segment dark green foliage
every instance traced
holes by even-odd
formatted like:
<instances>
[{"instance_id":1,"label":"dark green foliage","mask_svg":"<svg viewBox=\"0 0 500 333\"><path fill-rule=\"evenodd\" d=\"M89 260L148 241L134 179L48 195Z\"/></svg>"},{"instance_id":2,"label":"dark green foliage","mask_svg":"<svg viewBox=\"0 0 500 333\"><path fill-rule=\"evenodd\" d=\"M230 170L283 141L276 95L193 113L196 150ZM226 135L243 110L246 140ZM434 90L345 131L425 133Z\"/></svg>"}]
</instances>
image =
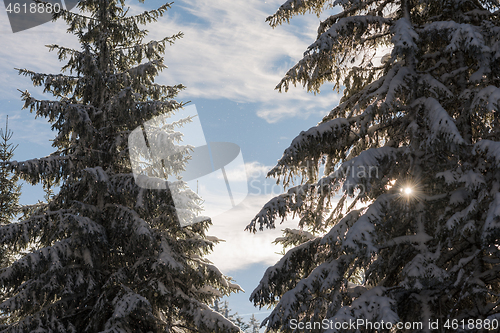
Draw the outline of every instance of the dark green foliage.
<instances>
[{"instance_id":1,"label":"dark green foliage","mask_svg":"<svg viewBox=\"0 0 500 333\"><path fill-rule=\"evenodd\" d=\"M14 156L14 152L17 146L9 142L13 136L13 132L8 127L8 117L6 123L5 130L0 129L0 162L2 162L0 165L0 225L8 224L14 219L19 212L19 198L21 194L21 185L18 184L19 177L15 174L13 174L8 166L5 162L10 162Z\"/></svg>"},{"instance_id":2,"label":"dark green foliage","mask_svg":"<svg viewBox=\"0 0 500 333\"><path fill-rule=\"evenodd\" d=\"M169 190L148 190L137 186L132 173L127 142L130 132L153 117L174 112L184 104L173 99L184 86L180 85L165 86L154 83L154 79L164 67L162 54L166 46L181 37L180 33L162 40L145 42L146 32L139 25L156 21L171 6L167 3L158 9L127 17L124 1L112 0L85 0L78 3L81 14L63 11L54 17L66 21L69 32L78 38L82 49L76 50L49 44L66 63L60 74L42 74L20 68L19 73L30 78L35 86L42 86L55 100L38 100L26 91L22 93L25 108L49 121L57 134L53 142L54 152L49 156L22 162L12 162L9 167L31 184L42 183L48 192L48 203L41 205L21 221L0 227L0 242L17 253L18 259L0 272L0 288L6 296L0 304L0 314L7 327L1 332L170 332L174 330L202 332L238 331L232 323L207 306L222 295L228 294L237 288L218 269L202 257L213 249L214 243L206 239L205 233L211 222L209 218L199 216L201 199L180 182L176 182L177 194L185 197L185 207L175 207ZM175 211L179 208L188 211L201 222L181 228ZM180 146L179 166L185 165L190 149ZM57 194L50 194L51 186L61 186Z\"/></svg>"},{"instance_id":3,"label":"dark green foliage","mask_svg":"<svg viewBox=\"0 0 500 333\"><path fill-rule=\"evenodd\" d=\"M258 306L277 305L264 323L271 331L292 332L291 319L304 323L326 320L339 323L360 319L376 322L423 322L425 332L429 332L428 321L454 319L500 320L500 3L496 0L485 1L467 0L334 0L288 0L268 20L273 27L306 12L326 13L336 6L339 11L320 22L316 40L307 49L302 59L287 72L276 88L286 91L290 85L300 84L316 93L324 82L332 82L336 89L345 88L340 102L315 126L297 136L268 175L276 177L287 189L295 177L302 177L302 184L291 188L265 205L248 227L252 231L276 227L276 222L288 216L300 217L299 230L285 229L285 236L279 242L291 248L277 264L269 268L250 298Z\"/></svg>"}]
</instances>

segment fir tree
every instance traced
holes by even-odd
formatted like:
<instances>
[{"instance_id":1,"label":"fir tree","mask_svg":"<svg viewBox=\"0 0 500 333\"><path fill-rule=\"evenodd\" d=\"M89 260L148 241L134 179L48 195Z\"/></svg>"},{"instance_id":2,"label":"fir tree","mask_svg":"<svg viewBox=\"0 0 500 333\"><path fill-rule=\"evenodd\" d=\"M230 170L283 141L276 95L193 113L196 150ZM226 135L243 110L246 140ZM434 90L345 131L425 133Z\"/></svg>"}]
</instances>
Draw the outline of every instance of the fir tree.
<instances>
[{"instance_id":1,"label":"fir tree","mask_svg":"<svg viewBox=\"0 0 500 333\"><path fill-rule=\"evenodd\" d=\"M452 320L465 321L465 327L448 327L449 331L479 331L493 327L500 319L500 5L497 0L334 0L289 0L266 20L274 27L290 20L292 16L308 12L327 13L337 5L341 11L320 22L316 41L309 46L301 60L288 71L277 87L281 92L298 83L317 94L323 82L332 82L336 89L344 89L340 103L315 126L297 136L268 175L277 178L288 191L267 203L247 228L252 231L275 227L276 220L292 215L300 217L299 228L304 231L289 232L280 242L292 247L277 264L269 268L250 298L258 306L275 305L274 310L263 322L272 331L291 332L291 319L307 322L329 320L333 331L352 332L352 328L337 330L334 324L365 319L372 322L422 322L422 329L397 329L398 332L431 331L427 321L439 319L441 326ZM467 326L470 320L482 320L482 328ZM293 177L301 177L301 184L291 187ZM389 53L377 60L385 48ZM374 330L358 328L365 333Z\"/></svg>"},{"instance_id":2,"label":"fir tree","mask_svg":"<svg viewBox=\"0 0 500 333\"><path fill-rule=\"evenodd\" d=\"M212 308L216 311L222 314L225 318L229 319L232 323L236 325L241 331L246 332L250 327L250 325L244 321L242 317L238 315L238 312L232 313L232 309L229 308L229 304L228 301L223 301L225 302L219 303L217 299Z\"/></svg>"},{"instance_id":3,"label":"fir tree","mask_svg":"<svg viewBox=\"0 0 500 333\"><path fill-rule=\"evenodd\" d=\"M145 42L146 32L140 26L157 20L171 5L167 4L135 16L127 15L124 0L85 0L78 3L79 14L61 10L53 19L63 19L68 25L68 31L78 38L82 49L76 50L57 45L49 45L50 50L56 50L60 60L67 61L60 74L44 74L22 69L18 72L31 78L32 82L54 96L53 100L37 100L26 91L22 93L25 106L38 116L47 118L57 135L53 142L54 152L47 157L10 163L10 167L29 183L44 183L50 201L22 221L0 227L0 241L22 256L0 272L0 287L7 298L0 305L1 314L6 325L1 332L191 332L239 331L230 321L208 307L215 299L239 288L203 257L215 245L205 233L210 223L210 218L199 216L201 199L180 180L168 183L169 189L143 189L136 184L132 171L127 142L130 133L145 122L162 115L171 114L184 105L173 99L184 86L165 86L154 83L155 76L165 67L162 56L167 45L182 37L181 33L156 41ZM181 170L189 157L190 146L177 146L176 172ZM178 209L191 216L194 223L181 228L177 214ZM179 134L166 132L164 144L178 144ZM174 207L172 191L183 200L183 205ZM50 187L60 185L58 194L50 194Z\"/></svg>"},{"instance_id":4,"label":"fir tree","mask_svg":"<svg viewBox=\"0 0 500 333\"><path fill-rule=\"evenodd\" d=\"M13 136L13 132L8 127L8 116L6 120L5 130L0 129L0 226L8 224L14 221L20 212L19 200L21 193L21 187L18 183L19 178L16 174L12 173L7 163L11 161L14 155L14 151L18 147L9 142ZM7 246L0 245L0 268L5 267L11 260Z\"/></svg>"},{"instance_id":5,"label":"fir tree","mask_svg":"<svg viewBox=\"0 0 500 333\"><path fill-rule=\"evenodd\" d=\"M19 199L21 194L21 185L17 184L18 180L18 176L12 173L7 164L13 157L16 146L9 142L14 134L8 127L8 118L7 116L5 130L0 129L0 226L6 225L12 222L14 222L20 211ZM0 243L0 268L7 267L12 261L12 253L9 249L9 247ZM0 294L0 303L8 296L6 294ZM1 317L1 309L0 311L0 330L2 327L3 321Z\"/></svg>"},{"instance_id":6,"label":"fir tree","mask_svg":"<svg viewBox=\"0 0 500 333\"><path fill-rule=\"evenodd\" d=\"M8 166L7 162L10 162L14 155L14 152L17 147L10 143L13 133L8 127L8 116L6 120L5 130L0 129L0 207L0 225L8 224L16 217L19 212L19 200L21 193L21 185L18 184L19 177L15 174L13 174Z\"/></svg>"},{"instance_id":7,"label":"fir tree","mask_svg":"<svg viewBox=\"0 0 500 333\"><path fill-rule=\"evenodd\" d=\"M253 313L252 315L249 322L250 327L248 332L251 333L259 333L260 323Z\"/></svg>"}]
</instances>

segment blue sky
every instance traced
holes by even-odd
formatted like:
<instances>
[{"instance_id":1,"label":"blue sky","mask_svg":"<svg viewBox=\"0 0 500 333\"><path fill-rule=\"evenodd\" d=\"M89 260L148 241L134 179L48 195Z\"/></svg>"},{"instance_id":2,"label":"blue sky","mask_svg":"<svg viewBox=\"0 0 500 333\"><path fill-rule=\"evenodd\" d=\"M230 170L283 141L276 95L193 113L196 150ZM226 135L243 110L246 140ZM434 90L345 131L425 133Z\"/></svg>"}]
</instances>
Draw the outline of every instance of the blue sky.
<instances>
[{"instance_id":1,"label":"blue sky","mask_svg":"<svg viewBox=\"0 0 500 333\"><path fill-rule=\"evenodd\" d=\"M248 197L234 209L217 216L212 216L213 224L210 233L227 241L220 244L209 258L225 273L233 276L246 292L229 297L231 308L241 314L255 313L260 321L265 317L265 311L259 315L247 299L257 284L265 269L279 259L280 248L270 244L280 234L279 230L261 232L254 235L243 232L244 228L267 200L280 191L273 179L265 180L263 176L274 165L293 138L303 130L315 125L330 110L338 104L339 95L331 90L331 86L324 86L320 95L309 94L301 87L293 88L287 93L279 93L273 89L290 66L300 59L307 46L314 41L319 20L314 14L298 17L289 24L273 29L265 23L265 18L275 12L282 1L200 0L176 1L167 14L156 23L148 26L150 39L160 39L182 30L185 37L166 50L165 62L168 67L158 78L157 82L165 84L183 83L187 88L177 100L191 101L196 106L207 142L232 142L239 145L246 165L246 172L252 185ZM21 160L45 156L52 152L50 139L55 136L45 119L37 119L27 110L22 110L19 90L28 90L37 97L42 97L41 90L33 87L27 78L18 76L14 68L25 68L46 73L58 73L62 63L58 62L56 54L47 52L46 44L56 44L79 48L75 38L65 32L65 25L61 22L49 23L24 31L12 34L7 15L2 7L0 14L0 124L4 127L5 117L9 115L9 124L14 133L13 142L19 145L14 159ZM34 203L44 195L40 188L24 185L22 203ZM131 14L158 7L163 2L154 0L145 3L129 2ZM284 227L294 227L294 222L285 222Z\"/></svg>"}]
</instances>

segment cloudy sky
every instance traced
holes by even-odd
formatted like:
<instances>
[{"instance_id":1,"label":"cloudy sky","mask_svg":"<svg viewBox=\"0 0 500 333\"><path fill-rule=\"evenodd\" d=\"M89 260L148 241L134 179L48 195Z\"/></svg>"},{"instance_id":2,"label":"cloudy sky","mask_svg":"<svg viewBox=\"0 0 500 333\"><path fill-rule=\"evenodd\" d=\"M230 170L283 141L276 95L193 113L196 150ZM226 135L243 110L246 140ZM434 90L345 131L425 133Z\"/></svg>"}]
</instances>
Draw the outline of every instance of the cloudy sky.
<instances>
[{"instance_id":1,"label":"cloudy sky","mask_svg":"<svg viewBox=\"0 0 500 333\"><path fill-rule=\"evenodd\" d=\"M273 89L288 69L300 59L307 46L314 41L319 19L313 15L298 17L289 24L273 29L264 21L282 4L279 0L257 1L228 0L184 0L175 2L167 14L156 23L147 27L150 39L159 39L182 31L185 37L166 49L165 62L168 67L158 78L158 83L169 84L183 83L187 88L177 100L190 101L196 108L206 142L232 142L240 146L248 180L249 195L233 209L213 217L212 234L227 241L218 245L210 258L226 274L233 276L247 293L229 297L230 307L247 318L256 311L248 301L249 295L260 279L266 267L278 260L281 249L270 242L280 235L280 230L266 231L253 235L243 231L245 227L268 199L281 191L274 180L263 178L268 169L274 165L294 136L314 125L331 109L338 104L339 96L328 86L323 87L321 94L315 96L298 87L286 93L279 93ZM13 34L5 9L0 10L0 123L3 127L7 115L14 134L13 140L18 146L15 159L22 160L48 155L52 150L50 141L54 136L46 119L37 119L27 110L22 110L19 90L28 90L37 97L41 97L41 90L33 88L27 78L18 76L14 68L23 68L46 73L58 73L62 65L54 53L49 53L44 44L56 44L79 48L74 36L67 34L63 22L48 23ZM24 185L22 203L33 203L44 196L40 188ZM129 1L130 13L137 13L160 6L163 2L154 0L143 4ZM284 227L294 227L293 222L285 222ZM266 309L256 317L263 320ZM335 13L335 9L325 15Z\"/></svg>"}]
</instances>

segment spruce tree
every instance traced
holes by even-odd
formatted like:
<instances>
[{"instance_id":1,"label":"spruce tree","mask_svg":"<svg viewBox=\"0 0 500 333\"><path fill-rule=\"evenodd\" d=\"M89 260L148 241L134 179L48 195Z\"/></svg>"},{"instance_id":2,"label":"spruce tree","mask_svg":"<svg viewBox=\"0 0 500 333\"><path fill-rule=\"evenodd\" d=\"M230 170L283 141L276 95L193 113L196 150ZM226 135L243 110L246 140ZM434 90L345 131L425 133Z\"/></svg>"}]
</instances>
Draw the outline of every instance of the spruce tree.
<instances>
[{"instance_id":1,"label":"spruce tree","mask_svg":"<svg viewBox=\"0 0 500 333\"><path fill-rule=\"evenodd\" d=\"M288 71L276 88L286 92L291 85L302 84L308 91L319 93L322 83L329 82L344 93L341 101L315 126L297 135L270 174L288 190L267 203L247 227L252 231L276 227L276 220L291 216L299 216L299 230L290 231L279 241L292 247L278 263L268 269L250 299L258 306L276 305L264 323L271 331L292 332L292 319L304 324L326 320L330 332L375 331L364 326L339 328L341 324L359 319L380 323L421 322L422 328L396 328L397 332L430 332L429 321L439 320L441 330L477 332L497 327L500 315L500 3L496 0L288 0L267 20L273 28L297 15L309 12L328 14L336 5L340 11L321 20L316 40L306 50L302 59ZM292 183L299 177L300 184Z\"/></svg>"},{"instance_id":2,"label":"spruce tree","mask_svg":"<svg viewBox=\"0 0 500 333\"><path fill-rule=\"evenodd\" d=\"M19 178L16 174L12 173L8 165L14 156L14 152L18 145L13 145L10 141L14 133L8 128L8 116L6 120L5 130L0 129L0 207L0 225L4 225L10 223L17 215L20 209L19 202L21 186L18 183Z\"/></svg>"},{"instance_id":3,"label":"spruce tree","mask_svg":"<svg viewBox=\"0 0 500 333\"><path fill-rule=\"evenodd\" d=\"M250 327L248 332L251 333L259 333L260 323L253 313L252 315L249 322Z\"/></svg>"},{"instance_id":4,"label":"spruce tree","mask_svg":"<svg viewBox=\"0 0 500 333\"><path fill-rule=\"evenodd\" d=\"M63 19L68 25L68 32L76 36L81 46L79 50L49 44L49 49L57 51L60 61L67 61L60 74L44 74L20 68L19 73L30 78L34 84L53 96L52 100L37 99L27 91L23 92L24 107L50 122L57 135L53 141L54 152L50 156L9 164L10 168L30 184L43 183L47 189L55 185L60 185L59 193L51 194L48 202L22 221L0 227L0 242L18 253L19 259L0 271L0 288L7 297L0 305L0 313L5 324L3 332L202 332L239 331L232 323L208 307L214 300L239 288L203 257L215 244L205 235L211 219L200 216L201 200L182 180L169 182L167 189L146 189L136 185L129 156L128 137L133 130L147 121L173 113L185 104L173 99L184 86L180 85L167 86L154 83L155 78L165 67L162 56L167 45L182 37L181 33L156 41L145 41L147 31L140 26L156 21L169 8L170 4L133 16L127 14L124 1L110 0L83 0L78 3L79 14L62 10L53 19ZM163 138L166 145L177 145L176 171L180 171L189 157L190 147L178 144L179 134L166 131ZM196 222L182 228L177 214L180 209ZM182 199L183 205L174 206L172 191ZM168 130L174 125L163 124ZM170 170L162 170L167 177Z\"/></svg>"},{"instance_id":5,"label":"spruce tree","mask_svg":"<svg viewBox=\"0 0 500 333\"><path fill-rule=\"evenodd\" d=\"M7 164L13 158L15 149L18 147L10 142L10 141L14 133L8 128L8 116L6 121L5 130L0 128L0 227L16 221L16 218L20 212L19 200L21 193L21 185L18 184L18 176L11 171ZM9 247L0 243L0 269L8 266L12 261L12 251L9 250ZM0 303L6 298L6 294L0 294ZM3 321L0 313L0 330L2 327Z\"/></svg>"},{"instance_id":6,"label":"spruce tree","mask_svg":"<svg viewBox=\"0 0 500 333\"><path fill-rule=\"evenodd\" d=\"M246 332L251 326L243 320L243 317L239 316L237 312L232 313L232 309L229 308L229 304L228 301L223 301L225 302L219 303L218 301L214 301L214 306L211 308L220 313L238 327L242 332Z\"/></svg>"}]
</instances>

